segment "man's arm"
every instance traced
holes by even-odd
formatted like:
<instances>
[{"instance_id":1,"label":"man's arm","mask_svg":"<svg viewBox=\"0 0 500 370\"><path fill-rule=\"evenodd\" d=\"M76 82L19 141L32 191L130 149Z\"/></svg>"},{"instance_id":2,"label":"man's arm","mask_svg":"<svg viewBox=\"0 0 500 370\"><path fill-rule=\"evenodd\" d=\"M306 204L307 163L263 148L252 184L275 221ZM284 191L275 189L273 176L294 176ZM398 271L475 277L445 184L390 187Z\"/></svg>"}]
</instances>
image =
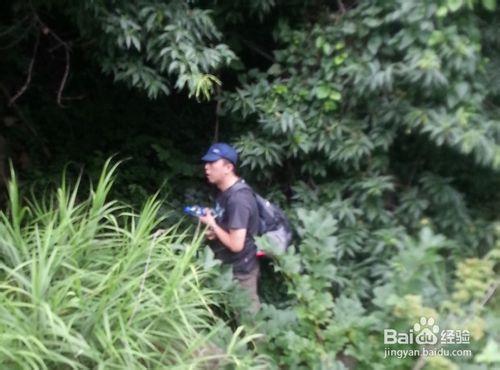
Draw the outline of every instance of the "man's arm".
<instances>
[{"instance_id":1,"label":"man's arm","mask_svg":"<svg viewBox=\"0 0 500 370\"><path fill-rule=\"evenodd\" d=\"M215 235L220 242L230 250L235 253L242 251L244 247L245 237L246 237L247 229L231 229L227 232L215 223L211 227Z\"/></svg>"},{"instance_id":2,"label":"man's arm","mask_svg":"<svg viewBox=\"0 0 500 370\"><path fill-rule=\"evenodd\" d=\"M236 253L242 251L244 247L245 238L246 238L247 229L242 228L240 229L231 229L227 232L217 224L210 210L206 208L206 216L199 217L200 221L204 224L208 225L207 236L211 241L215 237L225 246L231 251Z\"/></svg>"}]
</instances>

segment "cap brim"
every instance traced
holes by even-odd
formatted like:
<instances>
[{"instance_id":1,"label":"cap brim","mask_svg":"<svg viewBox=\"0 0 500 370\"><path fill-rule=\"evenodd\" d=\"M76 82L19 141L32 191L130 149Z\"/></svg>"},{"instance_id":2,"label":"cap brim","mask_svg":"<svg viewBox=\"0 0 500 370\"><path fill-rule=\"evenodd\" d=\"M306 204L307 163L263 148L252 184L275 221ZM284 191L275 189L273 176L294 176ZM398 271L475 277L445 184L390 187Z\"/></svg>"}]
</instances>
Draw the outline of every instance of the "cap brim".
<instances>
[{"instance_id":1,"label":"cap brim","mask_svg":"<svg viewBox=\"0 0 500 370\"><path fill-rule=\"evenodd\" d=\"M211 153L209 153L202 157L201 160L205 162L212 162L220 159L224 157Z\"/></svg>"}]
</instances>

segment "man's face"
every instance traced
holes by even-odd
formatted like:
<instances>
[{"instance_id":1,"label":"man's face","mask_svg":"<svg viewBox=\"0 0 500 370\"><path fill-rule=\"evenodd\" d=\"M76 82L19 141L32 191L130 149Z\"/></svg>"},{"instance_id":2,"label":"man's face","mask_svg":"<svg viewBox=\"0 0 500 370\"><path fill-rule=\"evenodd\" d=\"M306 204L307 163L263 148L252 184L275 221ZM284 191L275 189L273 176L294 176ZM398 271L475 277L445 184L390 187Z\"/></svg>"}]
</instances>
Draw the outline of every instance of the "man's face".
<instances>
[{"instance_id":1,"label":"man's face","mask_svg":"<svg viewBox=\"0 0 500 370\"><path fill-rule=\"evenodd\" d=\"M228 163L224 159L220 159L212 162L206 162L204 166L205 171L205 175L209 183L214 184L219 184L232 170L232 164Z\"/></svg>"}]
</instances>

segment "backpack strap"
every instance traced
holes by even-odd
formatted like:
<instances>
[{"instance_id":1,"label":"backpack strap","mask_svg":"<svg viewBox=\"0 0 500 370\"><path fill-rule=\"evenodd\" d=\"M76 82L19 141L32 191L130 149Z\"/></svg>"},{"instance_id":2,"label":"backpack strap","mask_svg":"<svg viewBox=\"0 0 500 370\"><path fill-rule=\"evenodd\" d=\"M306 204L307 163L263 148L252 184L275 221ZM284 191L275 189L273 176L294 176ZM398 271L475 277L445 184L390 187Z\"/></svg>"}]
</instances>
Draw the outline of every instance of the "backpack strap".
<instances>
[{"instance_id":1,"label":"backpack strap","mask_svg":"<svg viewBox=\"0 0 500 370\"><path fill-rule=\"evenodd\" d=\"M254 193L252 188L244 181L246 180L240 179L232 186L232 190L234 191L238 191L244 189L248 189L252 191L252 193Z\"/></svg>"},{"instance_id":2,"label":"backpack strap","mask_svg":"<svg viewBox=\"0 0 500 370\"><path fill-rule=\"evenodd\" d=\"M240 179L231 188L232 192L231 196L235 193L241 190L249 190L255 200L257 208L257 212L259 220L258 229L256 233L258 235L262 234L261 233L262 227L261 210L261 206L259 202L259 197L257 193L246 183L244 179Z\"/></svg>"}]
</instances>

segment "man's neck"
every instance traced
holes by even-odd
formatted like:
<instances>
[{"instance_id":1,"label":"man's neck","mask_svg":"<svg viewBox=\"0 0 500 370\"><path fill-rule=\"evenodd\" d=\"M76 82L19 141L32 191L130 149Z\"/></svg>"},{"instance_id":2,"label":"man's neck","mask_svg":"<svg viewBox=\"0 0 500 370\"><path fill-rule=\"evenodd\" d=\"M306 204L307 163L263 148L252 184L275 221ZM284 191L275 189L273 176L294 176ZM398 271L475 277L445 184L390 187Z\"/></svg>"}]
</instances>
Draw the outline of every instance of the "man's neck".
<instances>
[{"instance_id":1,"label":"man's neck","mask_svg":"<svg viewBox=\"0 0 500 370\"><path fill-rule=\"evenodd\" d=\"M218 189L222 192L223 192L228 189L236 183L239 179L240 178L235 175L231 175L224 178L224 179L221 183L217 185Z\"/></svg>"}]
</instances>

